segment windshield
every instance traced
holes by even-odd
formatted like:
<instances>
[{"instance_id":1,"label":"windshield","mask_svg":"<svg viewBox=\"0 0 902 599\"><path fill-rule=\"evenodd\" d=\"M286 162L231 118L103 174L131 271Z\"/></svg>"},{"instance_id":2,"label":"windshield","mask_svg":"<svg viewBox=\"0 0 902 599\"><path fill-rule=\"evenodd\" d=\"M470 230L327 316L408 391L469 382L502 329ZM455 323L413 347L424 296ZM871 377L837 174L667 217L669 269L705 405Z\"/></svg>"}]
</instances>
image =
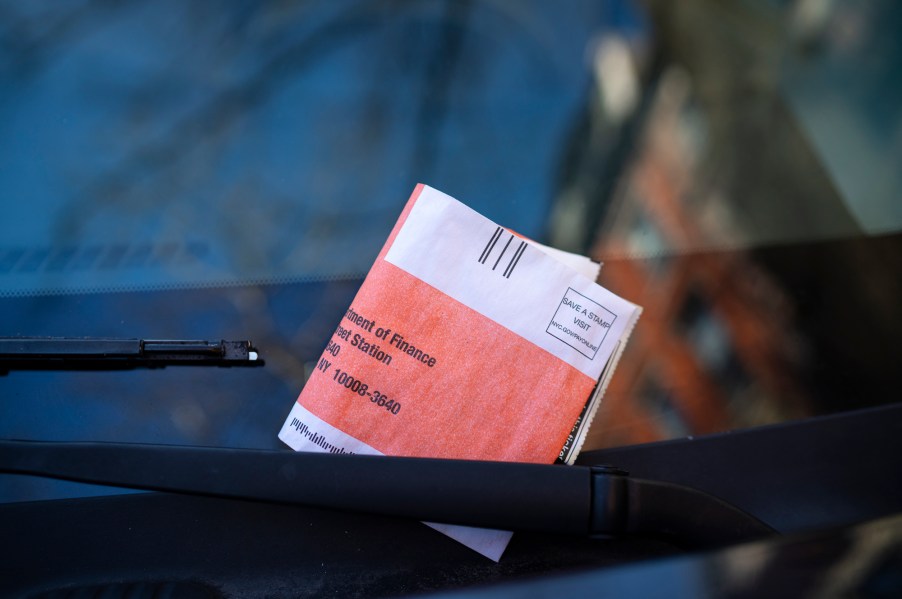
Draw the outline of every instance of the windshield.
<instances>
[{"instance_id":1,"label":"windshield","mask_svg":"<svg viewBox=\"0 0 902 599\"><path fill-rule=\"evenodd\" d=\"M414 187L420 181L458 198L494 221L544 243L602 261L600 283L645 309L595 420L584 450L738 429L895 401L901 383L894 350L902 336L898 305L902 283L902 105L900 9L896 4L808 1L755 3L584 1L561 6L542 2L314 2L213 5L175 2L107 3L86 0L72 3L3 3L0 24L0 165L0 335L253 340L266 364L256 368L173 367L122 371L13 371L0 375L0 438L95 440L279 448L276 433ZM88 486L8 476L0 487L0 502L95 493Z\"/></svg>"}]
</instances>

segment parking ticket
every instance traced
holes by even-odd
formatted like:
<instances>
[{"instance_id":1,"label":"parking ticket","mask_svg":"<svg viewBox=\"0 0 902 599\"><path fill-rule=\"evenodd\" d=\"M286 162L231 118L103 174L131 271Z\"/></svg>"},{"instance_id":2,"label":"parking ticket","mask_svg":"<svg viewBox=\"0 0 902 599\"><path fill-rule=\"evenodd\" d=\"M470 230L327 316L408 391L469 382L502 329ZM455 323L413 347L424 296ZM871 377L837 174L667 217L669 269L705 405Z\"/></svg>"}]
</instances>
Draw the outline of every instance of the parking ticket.
<instances>
[{"instance_id":1,"label":"parking ticket","mask_svg":"<svg viewBox=\"0 0 902 599\"><path fill-rule=\"evenodd\" d=\"M279 438L295 450L366 454L570 464L575 460L610 376L642 309L593 282L598 267L584 258L551 251L496 224L451 197L425 185L417 186L354 300L342 318L279 433ZM440 524L430 525L494 560L498 560L513 533Z\"/></svg>"}]
</instances>

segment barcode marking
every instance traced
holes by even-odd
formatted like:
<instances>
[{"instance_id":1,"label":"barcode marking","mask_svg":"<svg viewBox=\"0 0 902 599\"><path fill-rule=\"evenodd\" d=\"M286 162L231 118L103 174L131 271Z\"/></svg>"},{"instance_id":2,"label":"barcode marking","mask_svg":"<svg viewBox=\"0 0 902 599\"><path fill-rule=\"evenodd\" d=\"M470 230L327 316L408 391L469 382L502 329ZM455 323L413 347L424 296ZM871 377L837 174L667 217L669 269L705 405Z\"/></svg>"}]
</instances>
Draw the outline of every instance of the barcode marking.
<instances>
[{"instance_id":1,"label":"barcode marking","mask_svg":"<svg viewBox=\"0 0 902 599\"><path fill-rule=\"evenodd\" d=\"M479 262L484 264L486 260L491 253L497 241L500 237L503 230L499 225L487 244L482 253L479 259Z\"/></svg>"},{"instance_id":2,"label":"barcode marking","mask_svg":"<svg viewBox=\"0 0 902 599\"><path fill-rule=\"evenodd\" d=\"M501 253L496 260L496 261L492 269L493 271L497 267L501 259L505 253L514 237L513 234L512 234L505 245Z\"/></svg>"},{"instance_id":3,"label":"barcode marking","mask_svg":"<svg viewBox=\"0 0 902 599\"><path fill-rule=\"evenodd\" d=\"M525 250L528 244L525 240L521 240L513 253L502 274L503 277L509 278L517 265ZM484 264L487 262L504 231L502 227L497 227L484 248L478 260L479 263ZM514 239L515 235L511 234L500 253L495 260L491 270L495 271L503 258Z\"/></svg>"},{"instance_id":4,"label":"barcode marking","mask_svg":"<svg viewBox=\"0 0 902 599\"><path fill-rule=\"evenodd\" d=\"M521 241L515 253L512 257L510 262L505 270L503 275L505 278L509 278L524 252L527 244L525 241Z\"/></svg>"}]
</instances>

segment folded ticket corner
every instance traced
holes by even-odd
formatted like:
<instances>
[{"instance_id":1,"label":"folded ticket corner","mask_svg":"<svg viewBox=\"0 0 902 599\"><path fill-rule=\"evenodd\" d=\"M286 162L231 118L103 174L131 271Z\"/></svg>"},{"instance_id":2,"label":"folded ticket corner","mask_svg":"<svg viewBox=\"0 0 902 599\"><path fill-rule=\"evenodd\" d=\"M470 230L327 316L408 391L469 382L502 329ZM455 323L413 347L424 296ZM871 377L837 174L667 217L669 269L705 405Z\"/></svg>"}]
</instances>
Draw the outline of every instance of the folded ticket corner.
<instances>
[{"instance_id":1,"label":"folded ticket corner","mask_svg":"<svg viewBox=\"0 0 902 599\"><path fill-rule=\"evenodd\" d=\"M600 402L606 391L609 383L625 348L626 344L642 313L643 309L639 306L635 306L635 311L622 337L622 341L611 355L605 368L598 380L595 390L587 403L583 414L574 427L572 434L567 440L573 442L565 445L559 456L559 461L569 465L573 465L582 449L595 418Z\"/></svg>"},{"instance_id":2,"label":"folded ticket corner","mask_svg":"<svg viewBox=\"0 0 902 599\"><path fill-rule=\"evenodd\" d=\"M295 450L368 454L572 464L576 458L641 309L595 283L600 265L589 259L542 246L495 223L437 189L418 184L359 291L341 319L279 433L279 438ZM510 539L510 532L442 525L430 525L492 559L498 560Z\"/></svg>"}]
</instances>

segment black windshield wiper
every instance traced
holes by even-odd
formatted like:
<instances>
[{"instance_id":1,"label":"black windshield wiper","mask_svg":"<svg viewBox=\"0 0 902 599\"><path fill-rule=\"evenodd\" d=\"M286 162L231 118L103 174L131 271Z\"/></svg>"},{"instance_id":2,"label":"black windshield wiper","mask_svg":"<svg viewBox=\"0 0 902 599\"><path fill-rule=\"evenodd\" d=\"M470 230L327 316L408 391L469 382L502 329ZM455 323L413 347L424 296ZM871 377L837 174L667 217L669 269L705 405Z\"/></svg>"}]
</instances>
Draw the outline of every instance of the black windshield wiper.
<instances>
[{"instance_id":1,"label":"black windshield wiper","mask_svg":"<svg viewBox=\"0 0 902 599\"><path fill-rule=\"evenodd\" d=\"M0 440L0 471L133 488L311 506L413 518L422 520L493 528L588 535L643 535L665 538L687 548L706 548L744 541L775 533L770 527L728 503L696 489L658 481L633 478L616 468L309 453L298 452L107 443L65 443Z\"/></svg>"},{"instance_id":2,"label":"black windshield wiper","mask_svg":"<svg viewBox=\"0 0 902 599\"><path fill-rule=\"evenodd\" d=\"M24 337L0 337L0 373L10 370L31 369L46 370L65 369L125 369L139 367L157 367L171 364L228 366L235 365L252 366L262 364L256 349L250 341L155 340L98 338Z\"/></svg>"}]
</instances>

